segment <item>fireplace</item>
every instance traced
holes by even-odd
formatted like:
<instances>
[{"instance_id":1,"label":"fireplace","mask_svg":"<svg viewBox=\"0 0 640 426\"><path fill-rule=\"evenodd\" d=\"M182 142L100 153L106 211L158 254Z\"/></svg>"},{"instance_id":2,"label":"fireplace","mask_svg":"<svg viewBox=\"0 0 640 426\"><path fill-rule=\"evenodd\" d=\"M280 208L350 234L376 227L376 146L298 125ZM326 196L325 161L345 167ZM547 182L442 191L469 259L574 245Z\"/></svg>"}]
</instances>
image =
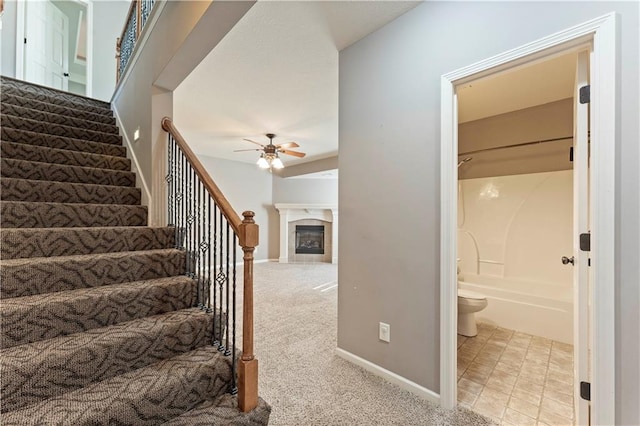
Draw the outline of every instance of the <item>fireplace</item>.
<instances>
[{"instance_id":1,"label":"fireplace","mask_svg":"<svg viewBox=\"0 0 640 426\"><path fill-rule=\"evenodd\" d=\"M324 254L324 225L295 225L295 254Z\"/></svg>"},{"instance_id":2,"label":"fireplace","mask_svg":"<svg viewBox=\"0 0 640 426\"><path fill-rule=\"evenodd\" d=\"M280 214L280 248L279 263L314 263L318 262L337 263L338 254L337 239L338 225L338 210L336 205L322 204L283 204L279 203L274 205Z\"/></svg>"}]
</instances>

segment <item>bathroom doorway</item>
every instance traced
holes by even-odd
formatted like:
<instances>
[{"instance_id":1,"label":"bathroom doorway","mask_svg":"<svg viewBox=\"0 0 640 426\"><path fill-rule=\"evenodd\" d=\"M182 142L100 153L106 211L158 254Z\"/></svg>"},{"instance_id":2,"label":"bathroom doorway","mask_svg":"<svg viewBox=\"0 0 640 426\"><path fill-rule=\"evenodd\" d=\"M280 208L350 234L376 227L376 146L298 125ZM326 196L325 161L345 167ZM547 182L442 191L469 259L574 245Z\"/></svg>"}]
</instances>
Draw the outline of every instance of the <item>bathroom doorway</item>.
<instances>
[{"instance_id":1,"label":"bathroom doorway","mask_svg":"<svg viewBox=\"0 0 640 426\"><path fill-rule=\"evenodd\" d=\"M612 191L615 175L613 158L606 152L607 144L614 139L615 91L609 91L615 83L615 17L607 14L599 18L443 76L442 105L442 177L441 242L441 402L444 407L454 407L457 402L457 287L456 270L458 253L457 246L458 181L457 164L470 169L474 159L465 161L466 157L458 158L458 95L464 86L511 73L569 53L579 53L576 68L584 71L590 60L595 71L591 76L591 86L597 93L592 102L586 104L575 102L576 131L572 132L574 148L573 154L575 171L568 180L573 182L573 174L581 179L573 198L582 206L574 211L582 213L582 218L573 222L586 228L572 231L572 250L565 256L570 268L589 270L583 274L571 274L590 278L590 283L583 286L573 286L575 305L574 315L576 328L573 333L576 373L572 388L575 398L575 422L586 425L592 418L595 423L610 423L614 417L613 381L613 337L602 334L605 329L612 333L614 321L613 314L613 263L608 251L613 252ZM589 382L598 384L591 389L599 394L593 407L576 392L584 380L586 389ZM504 336L509 330L498 333L497 338L513 340L521 346L532 344L533 334ZM487 200L500 198L500 188L486 187L481 195ZM498 275L506 266L484 261L483 269ZM597 243L588 248L588 235L589 231L598 235ZM521 262L512 267L527 269L526 256L520 256ZM587 135L591 127L591 157L586 151L588 144ZM521 234L533 231L526 226L521 226ZM504 416L510 396L499 415ZM532 215L548 216L547 210ZM587 190L587 178L592 184ZM593 266L587 266L589 256ZM586 345L593 342L588 352ZM593 203L587 204L588 195ZM580 96L576 87L576 100ZM567 347L557 346L567 352ZM586 224L587 214L591 222ZM549 76L538 76L541 80ZM592 308L588 309L589 300Z\"/></svg>"}]
</instances>

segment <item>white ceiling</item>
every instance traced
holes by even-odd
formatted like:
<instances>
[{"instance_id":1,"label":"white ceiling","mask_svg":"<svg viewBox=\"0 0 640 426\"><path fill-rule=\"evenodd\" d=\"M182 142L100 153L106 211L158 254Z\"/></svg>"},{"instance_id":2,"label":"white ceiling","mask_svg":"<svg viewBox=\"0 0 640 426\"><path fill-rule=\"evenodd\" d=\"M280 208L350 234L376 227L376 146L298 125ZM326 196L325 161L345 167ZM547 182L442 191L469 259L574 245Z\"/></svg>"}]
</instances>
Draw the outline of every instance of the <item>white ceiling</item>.
<instances>
[{"instance_id":1,"label":"white ceiling","mask_svg":"<svg viewBox=\"0 0 640 426\"><path fill-rule=\"evenodd\" d=\"M174 122L196 153L209 156L250 163L254 163L259 156L255 151L234 153L233 150L254 148L243 137L267 144L265 133L276 133L275 144L296 140L300 145L299 151L308 153L304 159L282 156L286 166L338 155L338 52L416 6L420 2L406 1L263 1L257 2L222 41L174 92ZM570 54L472 82L458 89L460 122L466 122L572 97L576 54Z\"/></svg>"},{"instance_id":2,"label":"white ceiling","mask_svg":"<svg viewBox=\"0 0 640 426\"><path fill-rule=\"evenodd\" d=\"M458 88L459 122L462 123L552 102L572 97L574 88L576 61L576 53L571 53L548 60L490 77L475 81Z\"/></svg>"},{"instance_id":3,"label":"white ceiling","mask_svg":"<svg viewBox=\"0 0 640 426\"><path fill-rule=\"evenodd\" d=\"M248 138L266 144L265 132L277 134L274 144L296 140L301 145L297 150L308 153L304 160L283 155L284 164L295 164L336 155L338 151L338 52L419 4L414 1L385 1L291 2L259 1L174 92L174 120L176 125L196 153L221 158L252 163L257 160L257 152L234 153L233 150L253 148L252 144L241 139Z\"/></svg>"}]
</instances>

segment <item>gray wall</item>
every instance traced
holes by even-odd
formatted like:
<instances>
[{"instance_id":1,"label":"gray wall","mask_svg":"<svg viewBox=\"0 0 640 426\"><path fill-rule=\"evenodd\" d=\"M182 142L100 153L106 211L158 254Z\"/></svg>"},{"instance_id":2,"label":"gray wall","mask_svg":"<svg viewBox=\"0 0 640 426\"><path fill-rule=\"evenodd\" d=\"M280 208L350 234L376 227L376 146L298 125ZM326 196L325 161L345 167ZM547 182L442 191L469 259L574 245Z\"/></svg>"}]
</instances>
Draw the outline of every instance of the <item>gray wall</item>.
<instances>
[{"instance_id":1,"label":"gray wall","mask_svg":"<svg viewBox=\"0 0 640 426\"><path fill-rule=\"evenodd\" d=\"M92 97L107 101L111 99L115 87L116 79L116 61L115 57L116 49L116 39L120 36L131 1L124 1L116 0L114 1L93 1L93 34Z\"/></svg>"},{"instance_id":2,"label":"gray wall","mask_svg":"<svg viewBox=\"0 0 640 426\"><path fill-rule=\"evenodd\" d=\"M618 90L620 106L618 119L616 213L617 218L616 281L617 314L616 335L616 384L617 424L636 424L640 421L639 404L640 361L638 346L639 312L639 212L638 81L638 3L586 2L536 2L426 2L340 53L340 107L339 197L341 226L339 259L338 346L437 392L440 388L439 375L440 148L440 76L446 73L612 11L620 13L619 71L621 86ZM379 343L377 333L380 320L391 325L391 344Z\"/></svg>"},{"instance_id":3,"label":"gray wall","mask_svg":"<svg viewBox=\"0 0 640 426\"><path fill-rule=\"evenodd\" d=\"M165 202L163 181L166 153L166 134L161 128L160 121L163 116L172 116L172 102L167 102L174 90L195 67L216 45L255 2L249 1L222 2L200 1L171 1L165 3L157 22L146 43L141 49L135 66L125 73L112 99L112 104L121 121L121 130L133 143L133 133L140 128L140 138L131 148L129 154L136 159L138 180L146 183L150 193L143 192L143 202L150 207L149 218L151 225L164 223Z\"/></svg>"},{"instance_id":4,"label":"gray wall","mask_svg":"<svg viewBox=\"0 0 640 426\"><path fill-rule=\"evenodd\" d=\"M222 192L240 216L243 211L250 210L255 212L255 221L260 226L259 245L254 255L256 259L277 259L279 250L279 235L278 231L279 217L277 210L273 207L272 196L272 183L271 174L258 168L253 164L244 163L200 155L198 157Z\"/></svg>"},{"instance_id":5,"label":"gray wall","mask_svg":"<svg viewBox=\"0 0 640 426\"><path fill-rule=\"evenodd\" d=\"M324 204L338 204L338 179L302 178L283 178L273 175L273 203L301 203Z\"/></svg>"}]
</instances>

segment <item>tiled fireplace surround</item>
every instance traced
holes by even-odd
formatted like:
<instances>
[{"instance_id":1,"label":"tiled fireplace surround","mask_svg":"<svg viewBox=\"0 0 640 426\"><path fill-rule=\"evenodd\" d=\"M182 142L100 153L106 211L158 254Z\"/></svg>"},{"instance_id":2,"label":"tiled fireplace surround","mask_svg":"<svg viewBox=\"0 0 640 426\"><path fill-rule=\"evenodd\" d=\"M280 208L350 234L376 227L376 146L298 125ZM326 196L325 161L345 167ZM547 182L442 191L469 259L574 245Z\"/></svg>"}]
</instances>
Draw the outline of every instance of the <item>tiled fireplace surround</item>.
<instances>
[{"instance_id":1,"label":"tiled fireplace surround","mask_svg":"<svg viewBox=\"0 0 640 426\"><path fill-rule=\"evenodd\" d=\"M291 263L302 262L307 263L318 262L337 263L337 253L338 210L336 205L316 204L285 204L279 203L274 205L280 214L280 250L279 263ZM325 240L324 242L325 254L295 254L295 225L325 225Z\"/></svg>"}]
</instances>

